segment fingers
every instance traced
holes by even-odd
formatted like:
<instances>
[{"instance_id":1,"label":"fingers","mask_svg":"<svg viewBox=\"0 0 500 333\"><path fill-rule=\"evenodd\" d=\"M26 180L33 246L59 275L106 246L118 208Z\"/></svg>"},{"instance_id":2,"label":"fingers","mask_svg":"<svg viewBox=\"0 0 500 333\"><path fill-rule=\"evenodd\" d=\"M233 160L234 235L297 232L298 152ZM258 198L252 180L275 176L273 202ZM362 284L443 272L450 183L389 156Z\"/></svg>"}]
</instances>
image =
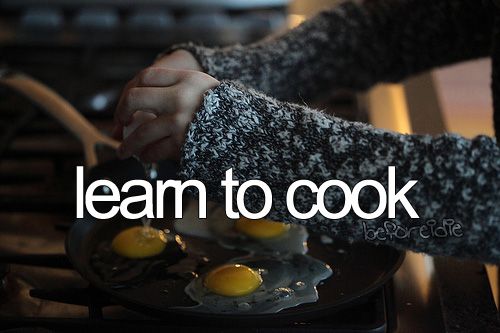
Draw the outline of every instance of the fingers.
<instances>
[{"instance_id":1,"label":"fingers","mask_svg":"<svg viewBox=\"0 0 500 333\"><path fill-rule=\"evenodd\" d=\"M112 138L116 139L121 141L123 138L123 126L120 124L115 124L112 130L111 134Z\"/></svg>"},{"instance_id":2,"label":"fingers","mask_svg":"<svg viewBox=\"0 0 500 333\"><path fill-rule=\"evenodd\" d=\"M190 52L181 49L165 55L161 57L154 62L153 66L157 66L166 68L179 69L192 70L197 71L201 71L203 70L198 62Z\"/></svg>"},{"instance_id":3,"label":"fingers","mask_svg":"<svg viewBox=\"0 0 500 333\"><path fill-rule=\"evenodd\" d=\"M185 75L185 71L168 68L159 67L153 66L154 67L149 67L143 70L136 76L135 81L137 86L148 87L164 87L173 85L179 82Z\"/></svg>"},{"instance_id":4,"label":"fingers","mask_svg":"<svg viewBox=\"0 0 500 333\"><path fill-rule=\"evenodd\" d=\"M167 115L162 115L162 116L146 122L142 124L127 137L123 141L118 150L118 156L123 159L133 156L133 155L140 156L145 147L166 137L170 136L176 132L176 123Z\"/></svg>"},{"instance_id":5,"label":"fingers","mask_svg":"<svg viewBox=\"0 0 500 333\"><path fill-rule=\"evenodd\" d=\"M124 126L132 133L126 137L119 148L118 157L127 158L134 155L150 161L156 161L168 157L179 157L181 146L188 126L201 103L205 92L219 84L217 80L207 74L190 70L175 70L164 68L152 67L141 72L131 81L127 85L120 99L115 115L115 119L118 124L115 133L117 138L122 134ZM154 113L158 117L146 121L137 127L133 126L142 122L134 120L132 125L133 116L138 111Z\"/></svg>"},{"instance_id":6,"label":"fingers","mask_svg":"<svg viewBox=\"0 0 500 333\"><path fill-rule=\"evenodd\" d=\"M127 125L131 120L131 116L135 111L140 110L157 114L157 115L169 107L168 102L168 97L162 89L173 86L186 76L186 72L175 70L156 67L151 67L142 71L131 80L126 85L119 100L115 114L115 121L123 125Z\"/></svg>"},{"instance_id":7,"label":"fingers","mask_svg":"<svg viewBox=\"0 0 500 333\"><path fill-rule=\"evenodd\" d=\"M169 159L178 160L180 155L179 143L175 135L162 139L149 145L143 150L139 156L141 160L147 163L155 162L161 160Z\"/></svg>"},{"instance_id":8,"label":"fingers","mask_svg":"<svg viewBox=\"0 0 500 333\"><path fill-rule=\"evenodd\" d=\"M152 113L158 116L166 112L173 112L174 105L173 104L174 100L171 96L173 92L167 88L149 87L134 87L129 89L117 107L115 114L116 120L121 124L128 124L130 121L133 114L139 110Z\"/></svg>"},{"instance_id":9,"label":"fingers","mask_svg":"<svg viewBox=\"0 0 500 333\"><path fill-rule=\"evenodd\" d=\"M123 101L126 96L126 94L131 88L136 86L137 84L137 76L128 82L127 83L122 91L121 95L118 101L116 110L118 110L119 106L123 104ZM115 111L114 116L115 123L117 123L120 125L127 125L127 123L122 124L118 121L117 116L117 111Z\"/></svg>"}]
</instances>

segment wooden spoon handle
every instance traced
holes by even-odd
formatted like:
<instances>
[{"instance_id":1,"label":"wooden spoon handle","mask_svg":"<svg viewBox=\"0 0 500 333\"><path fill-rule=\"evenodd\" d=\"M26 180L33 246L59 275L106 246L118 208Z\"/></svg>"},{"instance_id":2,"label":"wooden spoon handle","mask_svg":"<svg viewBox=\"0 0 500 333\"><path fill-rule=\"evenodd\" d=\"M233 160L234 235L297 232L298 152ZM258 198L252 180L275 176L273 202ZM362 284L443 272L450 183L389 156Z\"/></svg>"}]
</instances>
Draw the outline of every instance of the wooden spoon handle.
<instances>
[{"instance_id":1,"label":"wooden spoon handle","mask_svg":"<svg viewBox=\"0 0 500 333\"><path fill-rule=\"evenodd\" d=\"M6 75L0 76L0 83L5 85L24 95L54 117L54 118L60 122L76 136L83 144L87 168L95 166L98 162L95 148L98 145L104 145L109 146L115 149L119 146L119 142L103 134L97 129L76 110L71 104L50 88L36 80L24 74L10 72Z\"/></svg>"}]
</instances>

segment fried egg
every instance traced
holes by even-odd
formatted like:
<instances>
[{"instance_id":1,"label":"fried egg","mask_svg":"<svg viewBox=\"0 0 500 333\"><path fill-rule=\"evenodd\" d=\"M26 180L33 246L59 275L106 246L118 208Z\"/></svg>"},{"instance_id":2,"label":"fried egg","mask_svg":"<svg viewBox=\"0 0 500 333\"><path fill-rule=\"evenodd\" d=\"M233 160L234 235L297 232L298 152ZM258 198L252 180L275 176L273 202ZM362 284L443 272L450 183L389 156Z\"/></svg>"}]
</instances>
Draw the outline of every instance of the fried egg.
<instances>
[{"instance_id":1,"label":"fried egg","mask_svg":"<svg viewBox=\"0 0 500 333\"><path fill-rule=\"evenodd\" d=\"M291 253L298 253L305 254L307 251L307 245L308 233L305 227L293 224L288 224L261 219L262 220L251 220L243 217L235 221L231 220L209 220L209 228L221 246L231 249L245 250L251 253L261 254L265 253L275 255Z\"/></svg>"},{"instance_id":2,"label":"fried egg","mask_svg":"<svg viewBox=\"0 0 500 333\"><path fill-rule=\"evenodd\" d=\"M174 225L175 231L183 235L215 240L222 246L231 249L245 250L251 253L270 253L275 255L283 253L307 253L307 245L308 233L306 228L302 226L293 224L286 224L263 219L259 220L251 220L244 217L237 220L232 220L227 217L223 208L215 203L207 202L207 219L198 219L198 202L193 200L188 205L183 218L175 221Z\"/></svg>"},{"instance_id":3,"label":"fried egg","mask_svg":"<svg viewBox=\"0 0 500 333\"><path fill-rule=\"evenodd\" d=\"M264 219L254 220L242 217L236 221L234 225L235 229L241 233L246 235L255 239L269 239L281 236L282 235L289 231L291 225Z\"/></svg>"},{"instance_id":4,"label":"fried egg","mask_svg":"<svg viewBox=\"0 0 500 333\"><path fill-rule=\"evenodd\" d=\"M132 259L140 259L154 256L159 254L164 251L167 243L167 238L164 231L156 229L152 227L136 226L124 230L117 234L112 241L111 246L112 250L117 254L124 257Z\"/></svg>"},{"instance_id":5,"label":"fried egg","mask_svg":"<svg viewBox=\"0 0 500 333\"><path fill-rule=\"evenodd\" d=\"M227 264L216 268L209 272L203 279L204 286L210 291L221 296L244 296L249 294L256 290L262 283L262 279L260 274L247 266L239 264Z\"/></svg>"},{"instance_id":6,"label":"fried egg","mask_svg":"<svg viewBox=\"0 0 500 333\"><path fill-rule=\"evenodd\" d=\"M228 264L216 268L194 279L186 286L185 291L190 298L199 304L189 309L193 311L209 313L235 313L256 314L273 313L305 303L316 302L319 297L316 287L320 281L326 279L332 275L332 270L328 265L307 255L299 254L291 254L282 258L262 256L252 256L232 259Z\"/></svg>"}]
</instances>

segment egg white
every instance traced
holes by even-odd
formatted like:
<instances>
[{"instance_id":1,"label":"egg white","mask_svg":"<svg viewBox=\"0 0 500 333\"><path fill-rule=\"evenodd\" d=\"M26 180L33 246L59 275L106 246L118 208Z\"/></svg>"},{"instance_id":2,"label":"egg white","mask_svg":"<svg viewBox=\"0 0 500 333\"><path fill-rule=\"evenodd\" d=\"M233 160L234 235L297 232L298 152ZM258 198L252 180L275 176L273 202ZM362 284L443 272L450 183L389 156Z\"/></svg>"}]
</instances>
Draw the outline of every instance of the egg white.
<instances>
[{"instance_id":1,"label":"egg white","mask_svg":"<svg viewBox=\"0 0 500 333\"><path fill-rule=\"evenodd\" d=\"M197 214L198 210L198 204L196 200L190 202L183 218L175 221L174 226L176 232L186 236L192 236L215 240L222 246L229 249L235 249L242 250L252 253L259 254L284 255L292 253L297 253L306 254L308 250L307 245L307 240L309 235L307 229L301 225L291 224L289 230L281 235L272 238L260 239L254 238L244 234L234 228L235 221L227 217L223 208L213 203L207 203L207 219L199 219Z\"/></svg>"},{"instance_id":2,"label":"egg white","mask_svg":"<svg viewBox=\"0 0 500 333\"><path fill-rule=\"evenodd\" d=\"M319 283L332 275L332 270L328 265L307 255L299 254L291 254L285 257L257 256L251 256L233 259L229 263L237 263L246 265L260 273L263 281L258 289L249 295L238 297L227 297L214 294L203 285L204 275L197 277L186 286L185 293L199 305L189 308L193 311L213 313L233 313L256 314L273 313L305 303L316 302L319 297L316 287Z\"/></svg>"}]
</instances>

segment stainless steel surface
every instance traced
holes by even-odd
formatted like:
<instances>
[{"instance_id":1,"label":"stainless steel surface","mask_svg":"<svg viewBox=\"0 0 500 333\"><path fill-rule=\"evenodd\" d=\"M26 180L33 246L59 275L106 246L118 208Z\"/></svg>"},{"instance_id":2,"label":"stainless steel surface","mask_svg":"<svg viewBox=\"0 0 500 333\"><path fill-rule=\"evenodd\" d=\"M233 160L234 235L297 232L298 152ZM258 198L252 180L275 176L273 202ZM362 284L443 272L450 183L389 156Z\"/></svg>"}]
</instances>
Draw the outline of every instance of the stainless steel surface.
<instances>
[{"instance_id":1,"label":"stainless steel surface","mask_svg":"<svg viewBox=\"0 0 500 333\"><path fill-rule=\"evenodd\" d=\"M450 302L449 295L442 290L445 286L439 283L440 277L436 269L437 259L425 255L408 252L405 261L395 277L395 298L398 311L399 332L442 332L450 330L450 316L449 311L460 313L471 303L476 302L475 298L467 301L468 294L453 300L455 309L444 308L442 304ZM441 107L432 72L427 72L404 81L404 88L406 96L407 110L413 133L437 135L447 132ZM486 283L488 290L485 295L475 295L475 297L482 297L487 305L482 309L476 309L480 312L495 312L491 285L488 279L484 265L478 264L470 264L467 268L471 271L475 270L475 266L483 267L485 274L477 279L476 284ZM446 260L453 265L458 260L438 258L439 264L442 272L446 270ZM472 286L464 285L454 291L455 294L464 294L465 289ZM465 327L452 327L453 331L460 332L467 332ZM473 321L473 317L464 321ZM485 323L477 322L478 326Z\"/></svg>"},{"instance_id":2,"label":"stainless steel surface","mask_svg":"<svg viewBox=\"0 0 500 333\"><path fill-rule=\"evenodd\" d=\"M436 87L432 73L424 73L406 80L404 84L404 88L406 95L406 100L408 107L411 126L414 133L419 134L429 134L434 135L446 132L446 128L438 95L436 89Z\"/></svg>"},{"instance_id":3,"label":"stainless steel surface","mask_svg":"<svg viewBox=\"0 0 500 333\"><path fill-rule=\"evenodd\" d=\"M401 267L396 274L394 280L394 292L398 321L398 332L405 333L425 333L444 332L444 326L441 314L439 295L436 288L433 261L431 257L411 252L407 252L406 257Z\"/></svg>"},{"instance_id":4,"label":"stainless steel surface","mask_svg":"<svg viewBox=\"0 0 500 333\"><path fill-rule=\"evenodd\" d=\"M395 276L395 298L398 315L399 332L423 333L444 332L444 325L440 304L439 293L436 287L436 279L433 258L422 254L418 254L408 251L404 263ZM433 81L427 73L408 81L404 86L408 115L411 125L412 132L420 132L428 130L433 133L445 131L444 124L441 117L439 104L433 86L428 84Z\"/></svg>"}]
</instances>

